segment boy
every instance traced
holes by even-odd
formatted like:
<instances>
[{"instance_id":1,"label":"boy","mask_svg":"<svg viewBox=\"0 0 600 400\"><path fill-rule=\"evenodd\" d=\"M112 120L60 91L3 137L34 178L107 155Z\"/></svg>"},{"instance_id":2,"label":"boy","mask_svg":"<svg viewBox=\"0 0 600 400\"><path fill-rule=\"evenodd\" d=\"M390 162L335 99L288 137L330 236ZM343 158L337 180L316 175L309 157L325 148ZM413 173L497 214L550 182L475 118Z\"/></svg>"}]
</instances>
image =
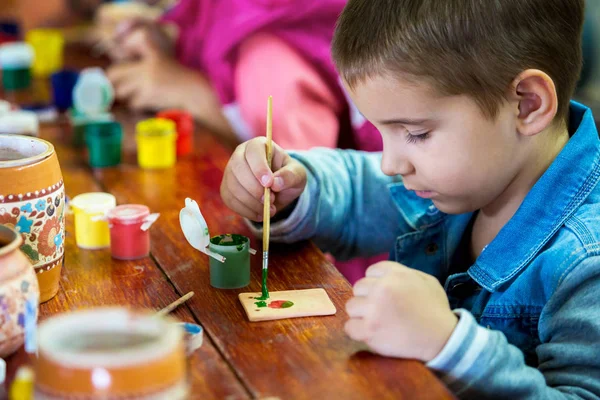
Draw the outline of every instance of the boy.
<instances>
[{"instance_id":1,"label":"boy","mask_svg":"<svg viewBox=\"0 0 600 400\"><path fill-rule=\"evenodd\" d=\"M590 110L570 101L581 67L581 34L585 0L377 0L350 0L339 20L333 44L334 61L357 108L380 130L384 144L383 156L323 149L290 155L275 145L272 173L266 166L264 140L256 139L239 146L229 162L220 191L229 208L252 220L260 221L262 187L270 187L274 193L272 240L295 241L309 238L338 257L373 254L390 247L392 261L374 264L354 287L354 297L348 302L346 332L381 355L424 360L458 396L474 398L595 398L600 396L600 260L600 143Z\"/></svg>"}]
</instances>

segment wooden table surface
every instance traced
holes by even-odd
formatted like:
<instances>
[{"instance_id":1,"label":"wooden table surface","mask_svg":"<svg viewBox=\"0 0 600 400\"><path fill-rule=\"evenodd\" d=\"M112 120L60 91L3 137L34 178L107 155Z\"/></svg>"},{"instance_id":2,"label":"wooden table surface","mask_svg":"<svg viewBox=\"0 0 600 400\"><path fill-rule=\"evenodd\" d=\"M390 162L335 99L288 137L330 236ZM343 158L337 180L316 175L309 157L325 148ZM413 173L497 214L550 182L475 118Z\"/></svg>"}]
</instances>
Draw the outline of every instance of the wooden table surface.
<instances>
[{"instance_id":1,"label":"wooden table surface","mask_svg":"<svg viewBox=\"0 0 600 400\"><path fill-rule=\"evenodd\" d=\"M271 291L323 287L339 311L333 316L249 323L237 298L238 293L245 291L260 291L261 261L260 252L252 258L251 286L240 290L217 290L209 285L208 257L192 248L185 239L179 225L178 215L186 197L194 198L200 206L212 234L233 233L250 234L243 220L227 209L220 199L219 188L223 172L232 150L222 144L210 133L198 128L195 133L195 149L192 155L179 161L173 169L152 171L140 169L137 164L133 124L143 117L117 108L114 114L124 127L123 162L119 167L97 170L89 169L84 149L73 148L68 125L63 121L42 125L39 136L54 143L64 177L66 191L70 199L83 192L106 191L116 196L118 204L135 203L148 205L152 211L162 214L151 230L151 257L136 261L120 261L112 259L109 250L86 251L76 247L72 215L67 217L65 261L57 297L40 306L40 320L58 313L87 307L115 305L160 309L191 290L196 295L172 314L183 321L199 323L205 328L204 344L189 360L192 399L235 399L277 397L281 399L349 399L452 398L451 394L431 372L418 362L384 358L369 353L345 335L343 326L348 317L344 308L352 293L351 285L311 242L292 245L271 245L269 287ZM80 67L94 64L78 50L72 49L66 53L69 65ZM8 360L10 374L24 358L22 350ZM260 251L261 243L252 237L252 247Z\"/></svg>"}]
</instances>

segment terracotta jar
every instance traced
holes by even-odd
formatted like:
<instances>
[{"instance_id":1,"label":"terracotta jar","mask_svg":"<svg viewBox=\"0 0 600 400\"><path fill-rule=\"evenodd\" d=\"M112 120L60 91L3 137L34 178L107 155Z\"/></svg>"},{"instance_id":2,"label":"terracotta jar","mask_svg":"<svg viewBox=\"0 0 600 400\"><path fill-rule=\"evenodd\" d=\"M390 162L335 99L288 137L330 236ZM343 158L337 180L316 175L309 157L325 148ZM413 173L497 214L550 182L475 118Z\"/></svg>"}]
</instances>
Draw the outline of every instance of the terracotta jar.
<instances>
[{"instance_id":1,"label":"terracotta jar","mask_svg":"<svg viewBox=\"0 0 600 400\"><path fill-rule=\"evenodd\" d=\"M0 224L0 358L4 358L16 351L24 342L25 325L28 318L37 321L39 292L38 282L33 268L27 257L19 249L23 239L15 230Z\"/></svg>"},{"instance_id":2,"label":"terracotta jar","mask_svg":"<svg viewBox=\"0 0 600 400\"><path fill-rule=\"evenodd\" d=\"M35 362L35 399L130 399L149 400L154 399L177 400L186 399L189 393L186 371L186 358L182 327L169 317L156 317L153 312L137 311L115 307L82 310L51 317L41 323L38 330L39 346L38 357Z\"/></svg>"},{"instance_id":3,"label":"terracotta jar","mask_svg":"<svg viewBox=\"0 0 600 400\"><path fill-rule=\"evenodd\" d=\"M57 157L53 145L42 139L25 136L4 134L0 136L0 224L7 225L19 232L24 240L20 250L27 255L34 267L38 278L40 289L40 302L45 302L57 294L64 252L65 223L64 218L65 193L63 181Z\"/></svg>"}]
</instances>

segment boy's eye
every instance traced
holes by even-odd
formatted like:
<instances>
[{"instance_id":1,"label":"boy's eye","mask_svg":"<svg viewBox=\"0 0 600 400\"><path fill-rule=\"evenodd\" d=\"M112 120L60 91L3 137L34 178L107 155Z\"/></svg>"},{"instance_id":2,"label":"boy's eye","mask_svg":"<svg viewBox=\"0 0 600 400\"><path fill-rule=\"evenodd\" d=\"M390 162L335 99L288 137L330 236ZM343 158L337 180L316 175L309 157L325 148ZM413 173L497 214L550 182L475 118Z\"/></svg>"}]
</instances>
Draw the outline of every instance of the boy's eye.
<instances>
[{"instance_id":1,"label":"boy's eye","mask_svg":"<svg viewBox=\"0 0 600 400\"><path fill-rule=\"evenodd\" d=\"M419 142L425 140L429 137L430 132L429 131L425 132L415 133L411 133L407 131L406 136L406 141L409 143L414 143Z\"/></svg>"}]
</instances>

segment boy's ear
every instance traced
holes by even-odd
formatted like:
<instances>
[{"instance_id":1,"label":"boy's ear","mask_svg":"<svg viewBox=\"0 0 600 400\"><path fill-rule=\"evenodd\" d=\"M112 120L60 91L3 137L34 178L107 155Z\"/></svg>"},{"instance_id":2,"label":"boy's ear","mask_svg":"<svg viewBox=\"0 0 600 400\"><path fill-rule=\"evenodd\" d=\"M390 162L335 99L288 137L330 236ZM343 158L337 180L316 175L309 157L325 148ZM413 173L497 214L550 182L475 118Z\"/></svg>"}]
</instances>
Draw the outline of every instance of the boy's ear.
<instances>
[{"instance_id":1,"label":"boy's ear","mask_svg":"<svg viewBox=\"0 0 600 400\"><path fill-rule=\"evenodd\" d=\"M555 86L553 80L543 71L532 69L524 71L516 77L511 86L512 91L510 99L518 103L518 112L517 129L522 135L531 136L538 134L552 124L556 115L558 106L558 100Z\"/></svg>"}]
</instances>

